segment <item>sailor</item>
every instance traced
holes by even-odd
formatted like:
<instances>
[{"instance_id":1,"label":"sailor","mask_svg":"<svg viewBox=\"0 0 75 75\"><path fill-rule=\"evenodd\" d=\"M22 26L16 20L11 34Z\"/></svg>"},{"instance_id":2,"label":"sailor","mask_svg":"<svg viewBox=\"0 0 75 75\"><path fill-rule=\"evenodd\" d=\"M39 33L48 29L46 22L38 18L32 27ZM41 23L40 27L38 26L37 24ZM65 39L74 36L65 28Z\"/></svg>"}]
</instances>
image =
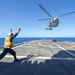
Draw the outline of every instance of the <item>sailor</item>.
<instances>
[{"instance_id":1,"label":"sailor","mask_svg":"<svg viewBox=\"0 0 75 75\"><path fill-rule=\"evenodd\" d=\"M4 43L4 47L3 51L0 55L0 59L2 59L7 53L11 53L9 54L13 55L14 59L14 61L19 61L16 56L16 52L12 49L13 45L13 40L19 33L21 29L21 28L18 29L18 33L17 31L13 36L12 29L10 29L10 32L5 39Z\"/></svg>"}]
</instances>

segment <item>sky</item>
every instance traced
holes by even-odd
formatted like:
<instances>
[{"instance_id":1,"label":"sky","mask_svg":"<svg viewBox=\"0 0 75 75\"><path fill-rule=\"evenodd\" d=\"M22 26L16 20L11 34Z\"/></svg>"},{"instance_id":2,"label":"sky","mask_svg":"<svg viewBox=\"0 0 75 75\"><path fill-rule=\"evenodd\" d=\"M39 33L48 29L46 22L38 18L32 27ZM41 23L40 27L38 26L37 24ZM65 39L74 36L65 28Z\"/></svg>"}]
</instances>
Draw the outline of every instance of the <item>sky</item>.
<instances>
[{"instance_id":1,"label":"sky","mask_svg":"<svg viewBox=\"0 0 75 75\"><path fill-rule=\"evenodd\" d=\"M0 0L0 37L6 37L10 30L11 28L14 34L18 31L18 28L21 28L21 30L18 36L16 37L75 37L75 14L71 14L66 16L60 17L58 18L60 22L58 26L59 27L53 28L53 30L46 30L44 29L48 27L49 20L39 21L37 20L45 18L51 18L37 5L40 4L46 9L47 13L48 12L54 17L62 15L70 12L75 11L75 0Z\"/></svg>"}]
</instances>

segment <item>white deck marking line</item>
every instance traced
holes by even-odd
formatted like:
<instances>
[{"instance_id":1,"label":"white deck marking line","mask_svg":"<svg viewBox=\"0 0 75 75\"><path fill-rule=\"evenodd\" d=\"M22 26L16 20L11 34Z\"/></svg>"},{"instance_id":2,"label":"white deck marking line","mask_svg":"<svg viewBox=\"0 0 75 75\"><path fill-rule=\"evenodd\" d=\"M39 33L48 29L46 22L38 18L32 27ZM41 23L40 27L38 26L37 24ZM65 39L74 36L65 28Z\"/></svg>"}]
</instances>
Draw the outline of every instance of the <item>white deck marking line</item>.
<instances>
[{"instance_id":1,"label":"white deck marking line","mask_svg":"<svg viewBox=\"0 0 75 75\"><path fill-rule=\"evenodd\" d=\"M21 47L25 44L21 44L23 45L16 46L11 49L14 49L20 47Z\"/></svg>"},{"instance_id":2,"label":"white deck marking line","mask_svg":"<svg viewBox=\"0 0 75 75\"><path fill-rule=\"evenodd\" d=\"M21 44L23 45L16 46L11 49L14 49L20 47L21 47L25 44ZM3 51L0 51L1 54Z\"/></svg>"},{"instance_id":3,"label":"white deck marking line","mask_svg":"<svg viewBox=\"0 0 75 75\"><path fill-rule=\"evenodd\" d=\"M41 42L38 44L45 47L49 47L49 46L41 44Z\"/></svg>"},{"instance_id":4,"label":"white deck marking line","mask_svg":"<svg viewBox=\"0 0 75 75\"><path fill-rule=\"evenodd\" d=\"M43 59L44 60L48 59L51 60L49 59L53 60L51 59L56 60L75 60L75 58L68 58L56 57L44 57L38 56L40 57L33 57L31 58L38 59ZM9 55L4 56L7 58L13 58L13 56ZM17 56L17 58L26 58L27 56ZM30 57L28 57L28 58L29 58Z\"/></svg>"},{"instance_id":5,"label":"white deck marking line","mask_svg":"<svg viewBox=\"0 0 75 75\"><path fill-rule=\"evenodd\" d=\"M26 43L19 45L12 48L13 49L24 46ZM30 44L29 45L30 47ZM32 47L32 46L31 45L31 47Z\"/></svg>"},{"instance_id":6,"label":"white deck marking line","mask_svg":"<svg viewBox=\"0 0 75 75\"><path fill-rule=\"evenodd\" d=\"M53 60L51 59L56 60L75 60L75 58L68 58L56 57L35 57L38 59L49 59Z\"/></svg>"},{"instance_id":7,"label":"white deck marking line","mask_svg":"<svg viewBox=\"0 0 75 75\"><path fill-rule=\"evenodd\" d=\"M72 53L68 51L66 51L68 50L55 43L52 43L55 45L59 48L65 51L71 55L75 57L75 55ZM38 44L45 47L49 47L49 48L51 47L41 44L41 42Z\"/></svg>"},{"instance_id":8,"label":"white deck marking line","mask_svg":"<svg viewBox=\"0 0 75 75\"><path fill-rule=\"evenodd\" d=\"M66 51L68 50L55 43L52 43L57 46L61 49L65 51L71 55L75 57L75 55L72 53L68 51Z\"/></svg>"},{"instance_id":9,"label":"white deck marking line","mask_svg":"<svg viewBox=\"0 0 75 75\"><path fill-rule=\"evenodd\" d=\"M11 55L6 55L5 57L9 58L13 58L13 56ZM26 56L17 56L17 58L24 58L28 56Z\"/></svg>"}]
</instances>

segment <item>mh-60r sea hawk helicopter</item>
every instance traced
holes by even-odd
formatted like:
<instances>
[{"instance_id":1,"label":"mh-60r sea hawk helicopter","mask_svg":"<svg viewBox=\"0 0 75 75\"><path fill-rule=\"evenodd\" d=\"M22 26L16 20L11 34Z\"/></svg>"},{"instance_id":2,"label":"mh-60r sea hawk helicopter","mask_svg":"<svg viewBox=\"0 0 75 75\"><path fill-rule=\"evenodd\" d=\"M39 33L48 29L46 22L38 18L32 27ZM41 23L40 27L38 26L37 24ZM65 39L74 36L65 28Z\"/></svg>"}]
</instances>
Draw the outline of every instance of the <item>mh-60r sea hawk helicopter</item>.
<instances>
[{"instance_id":1,"label":"mh-60r sea hawk helicopter","mask_svg":"<svg viewBox=\"0 0 75 75\"><path fill-rule=\"evenodd\" d=\"M39 19L39 21L48 20L49 20L48 28L44 28L47 30L52 30L53 27L58 27L59 21L59 20L58 17L60 17L64 16L75 13L75 11L68 13L67 13L63 15L59 15L61 16L55 17L51 16L43 7L42 5L38 4L39 7L45 12L47 12L45 13L49 15L48 16L52 17L50 18L43 19Z\"/></svg>"}]
</instances>

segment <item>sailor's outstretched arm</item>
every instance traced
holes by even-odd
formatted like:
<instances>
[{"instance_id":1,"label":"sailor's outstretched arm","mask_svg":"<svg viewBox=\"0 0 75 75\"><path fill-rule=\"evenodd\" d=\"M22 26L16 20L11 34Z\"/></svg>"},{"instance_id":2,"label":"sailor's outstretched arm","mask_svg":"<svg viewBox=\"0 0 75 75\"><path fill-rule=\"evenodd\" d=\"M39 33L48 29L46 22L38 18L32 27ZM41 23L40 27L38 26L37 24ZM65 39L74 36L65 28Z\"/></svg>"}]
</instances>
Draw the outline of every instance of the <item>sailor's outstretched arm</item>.
<instances>
[{"instance_id":1,"label":"sailor's outstretched arm","mask_svg":"<svg viewBox=\"0 0 75 75\"><path fill-rule=\"evenodd\" d=\"M12 42L13 39L18 35L21 30L21 28L19 28L18 31L19 32L17 32L11 37L10 41Z\"/></svg>"}]
</instances>

